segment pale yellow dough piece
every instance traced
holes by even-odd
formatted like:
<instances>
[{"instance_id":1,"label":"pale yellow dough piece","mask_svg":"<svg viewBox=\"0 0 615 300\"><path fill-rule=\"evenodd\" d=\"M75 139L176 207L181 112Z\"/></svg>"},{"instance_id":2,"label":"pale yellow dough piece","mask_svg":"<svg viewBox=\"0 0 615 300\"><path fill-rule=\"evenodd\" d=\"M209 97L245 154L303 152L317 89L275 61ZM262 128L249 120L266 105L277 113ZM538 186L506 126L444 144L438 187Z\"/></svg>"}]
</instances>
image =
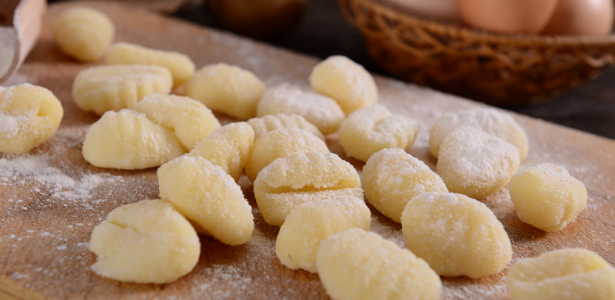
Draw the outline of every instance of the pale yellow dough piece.
<instances>
[{"instance_id":1,"label":"pale yellow dough piece","mask_svg":"<svg viewBox=\"0 0 615 300\"><path fill-rule=\"evenodd\" d=\"M82 150L85 160L97 167L133 170L157 167L186 152L175 136L172 131L155 124L146 117L146 115L132 110L122 110L118 112L109 111L90 127L86 135Z\"/></svg>"},{"instance_id":2,"label":"pale yellow dough piece","mask_svg":"<svg viewBox=\"0 0 615 300\"><path fill-rule=\"evenodd\" d=\"M467 126L463 126L448 135L441 145L439 158L436 167L436 172L442 178L450 192L460 193L476 199L482 199L496 192L506 185L518 169L520 162L519 150L511 144L493 135L487 133L478 128Z\"/></svg>"},{"instance_id":3,"label":"pale yellow dough piece","mask_svg":"<svg viewBox=\"0 0 615 300\"><path fill-rule=\"evenodd\" d=\"M258 102L265 90L264 84L251 72L236 66L232 66L221 63L206 66L198 71L194 75L184 86L184 92L186 96L199 100L212 110L222 112L228 115L242 120L246 120L256 116L256 108Z\"/></svg>"},{"instance_id":4,"label":"pale yellow dough piece","mask_svg":"<svg viewBox=\"0 0 615 300\"><path fill-rule=\"evenodd\" d=\"M583 249L561 249L542 254L538 257L522 259L510 267L507 277L507 284L512 300L573 300L577 299L608 300L615 299L615 268L594 252Z\"/></svg>"},{"instance_id":5,"label":"pale yellow dough piece","mask_svg":"<svg viewBox=\"0 0 615 300\"><path fill-rule=\"evenodd\" d=\"M276 242L276 255L284 265L292 269L300 268L312 272L317 272L316 263L316 255L321 242L328 237L342 231L356 227L366 230L370 229L371 212L363 200L349 196L343 196L338 198L317 200L299 205L293 209L280 229Z\"/></svg>"},{"instance_id":6,"label":"pale yellow dough piece","mask_svg":"<svg viewBox=\"0 0 615 300\"><path fill-rule=\"evenodd\" d=\"M409 250L426 261L440 276L466 276L475 278L498 273L510 262L512 255L511 243L508 236L501 223L486 205L476 200L460 194L446 193L424 193L413 198L408 203L402 214L401 224L404 237Z\"/></svg>"},{"instance_id":7,"label":"pale yellow dough piece","mask_svg":"<svg viewBox=\"0 0 615 300\"><path fill-rule=\"evenodd\" d=\"M400 224L402 213L407 204L413 197L426 192L448 192L446 186L440 177L434 172L423 162L402 150L403 149L384 149L371 156L363 168L362 173L362 183L367 201L383 214L394 221Z\"/></svg>"},{"instance_id":8,"label":"pale yellow dough piece","mask_svg":"<svg viewBox=\"0 0 615 300\"><path fill-rule=\"evenodd\" d=\"M140 112L146 114L149 119L166 128L173 131L185 149L191 150L200 142L221 126L218 120L208 108L201 103L191 98L181 96L155 93L147 95L139 102L135 105L135 110Z\"/></svg>"},{"instance_id":9,"label":"pale yellow dough piece","mask_svg":"<svg viewBox=\"0 0 615 300\"><path fill-rule=\"evenodd\" d=\"M248 120L248 124L254 129L255 135L255 140L259 139L269 132L277 129L286 128L296 128L303 129L313 134L322 140L325 139L322 133L318 129L318 128L306 120L302 116L296 115L278 114L276 115L266 115L262 117Z\"/></svg>"},{"instance_id":10,"label":"pale yellow dough piece","mask_svg":"<svg viewBox=\"0 0 615 300\"><path fill-rule=\"evenodd\" d=\"M268 88L261 98L257 106L257 117L262 117L266 115L285 114L293 114L300 115L318 128L320 132L326 135L337 131L341 123L345 119L345 114L337 103L332 99L326 96L303 90L299 86L286 83L274 87Z\"/></svg>"},{"instance_id":11,"label":"pale yellow dough piece","mask_svg":"<svg viewBox=\"0 0 615 300\"><path fill-rule=\"evenodd\" d=\"M244 197L240 186L220 167L201 157L182 156L161 166L157 171L161 198L172 202L179 212L192 221L197 231L211 236L228 245L239 245L249 242L254 228L254 222L251 208L247 201Z\"/></svg>"},{"instance_id":12,"label":"pale yellow dough piece","mask_svg":"<svg viewBox=\"0 0 615 300\"><path fill-rule=\"evenodd\" d=\"M200 142L188 155L191 156L199 156L204 158L221 167L226 172L236 181L238 181L249 159L250 151L254 143L254 133L250 125L244 122L231 123L222 127Z\"/></svg>"},{"instance_id":13,"label":"pale yellow dough piece","mask_svg":"<svg viewBox=\"0 0 615 300\"><path fill-rule=\"evenodd\" d=\"M344 56L331 56L314 67L309 78L312 88L319 93L329 96L337 102L347 116L359 109L368 106L376 104L378 100L378 93L376 85L373 78L363 67Z\"/></svg>"},{"instance_id":14,"label":"pale yellow dough piece","mask_svg":"<svg viewBox=\"0 0 615 300\"><path fill-rule=\"evenodd\" d=\"M62 52L81 61L93 61L102 57L114 38L114 26L111 20L103 13L97 10L86 7L74 7L63 12L54 20L53 27L53 37Z\"/></svg>"},{"instance_id":15,"label":"pale yellow dough piece","mask_svg":"<svg viewBox=\"0 0 615 300\"><path fill-rule=\"evenodd\" d=\"M359 160L363 161L367 161L371 155L385 148L394 148L407 149L411 147L418 133L418 124L416 120L404 116L392 114L387 108L381 105L373 105L356 111L343 121L339 130L339 140L346 154Z\"/></svg>"},{"instance_id":16,"label":"pale yellow dough piece","mask_svg":"<svg viewBox=\"0 0 615 300\"><path fill-rule=\"evenodd\" d=\"M250 157L245 168L246 174L251 181L255 180L259 172L265 167L278 158L284 158L294 153L318 152L323 153L328 153L330 152L326 144L321 140L312 134L304 130L296 128L283 128L269 132L262 138L256 141L250 152Z\"/></svg>"},{"instance_id":17,"label":"pale yellow dough piece","mask_svg":"<svg viewBox=\"0 0 615 300\"><path fill-rule=\"evenodd\" d=\"M363 199L363 193L359 176L355 168L335 154L329 153L307 152L309 153L295 153L285 158L278 158L261 171L254 182L254 193L257 204L266 222L272 226L281 226L292 209L301 204L321 199L334 198L340 196L352 196Z\"/></svg>"},{"instance_id":18,"label":"pale yellow dough piece","mask_svg":"<svg viewBox=\"0 0 615 300\"><path fill-rule=\"evenodd\" d=\"M172 78L170 72L164 67L149 65L112 65L93 67L79 72L74 80L72 93L75 103L83 110L95 113L99 115L111 110L118 111L126 108L131 109L146 95L154 93L162 93L166 94L170 93L172 86Z\"/></svg>"},{"instance_id":19,"label":"pale yellow dough piece","mask_svg":"<svg viewBox=\"0 0 615 300\"><path fill-rule=\"evenodd\" d=\"M23 84L5 88L0 86L0 152L14 154L23 154L43 143L53 136L57 130L63 117L63 109L61 104L54 94L46 88L27 84Z\"/></svg>"},{"instance_id":20,"label":"pale yellow dough piece","mask_svg":"<svg viewBox=\"0 0 615 300\"><path fill-rule=\"evenodd\" d=\"M155 283L160 284L172 282L190 272L198 262L201 247L197 234L192 226L180 213L176 211L171 203L160 200L144 200L139 202L118 207L109 213L106 220L94 228L88 248L97 255L97 261L91 268L97 274L104 277L122 281L142 283Z\"/></svg>"},{"instance_id":21,"label":"pale yellow dough piece","mask_svg":"<svg viewBox=\"0 0 615 300\"><path fill-rule=\"evenodd\" d=\"M509 115L494 109L488 108L476 108L474 109L464 110L445 114L440 117L431 128L429 140L429 148L430 152L434 157L439 158L439 153L440 145L449 133L462 126L469 126L481 129L488 133L496 136L514 145L519 149L521 160L525 159L528 153L528 139L526 134L522 127Z\"/></svg>"},{"instance_id":22,"label":"pale yellow dough piece","mask_svg":"<svg viewBox=\"0 0 615 300\"><path fill-rule=\"evenodd\" d=\"M583 183L571 176L566 169L556 165L545 163L519 172L512 177L509 186L511 198L518 216L522 221L542 230L549 232L560 230L573 221L584 208L587 201L587 191Z\"/></svg>"},{"instance_id":23,"label":"pale yellow dough piece","mask_svg":"<svg viewBox=\"0 0 615 300\"><path fill-rule=\"evenodd\" d=\"M319 276L324 285L327 292L332 299L345 300L434 300L440 299L442 286L440 278L423 259L417 257L411 252L398 246L374 233L355 228L341 232L326 239L322 242L317 254L317 267Z\"/></svg>"}]
</instances>

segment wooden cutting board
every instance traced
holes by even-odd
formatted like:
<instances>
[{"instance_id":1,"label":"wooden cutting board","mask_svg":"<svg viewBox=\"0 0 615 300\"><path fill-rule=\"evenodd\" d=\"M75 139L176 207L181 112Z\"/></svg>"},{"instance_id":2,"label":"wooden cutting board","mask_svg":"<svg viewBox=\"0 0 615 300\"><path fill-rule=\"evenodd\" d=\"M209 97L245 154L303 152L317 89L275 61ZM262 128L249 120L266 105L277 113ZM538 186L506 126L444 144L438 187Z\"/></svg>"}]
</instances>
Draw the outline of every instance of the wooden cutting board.
<instances>
[{"instance_id":1,"label":"wooden cutting board","mask_svg":"<svg viewBox=\"0 0 615 300\"><path fill-rule=\"evenodd\" d=\"M42 34L28 59L10 83L30 82L51 89L62 102L65 114L59 130L51 140L23 156L0 155L0 299L329 299L316 274L288 269L280 264L273 251L278 228L266 225L256 207L251 184L244 176L240 181L245 195L254 209L256 228L250 242L242 246L226 246L209 237L201 237L202 251L198 265L191 273L171 284L157 285L124 283L99 277L89 270L96 257L86 249L91 231L113 209L121 205L159 197L155 169L139 171L122 171L95 168L83 160L81 150L84 134L98 116L78 110L71 97L72 82L77 72L91 66L71 60L60 53L51 39L50 26L56 14L75 3L59 3L50 7L44 22ZM586 185L589 195L587 206L574 223L559 232L545 233L521 222L515 215L507 188L484 200L502 222L512 241L515 260L560 248L580 247L594 250L615 265L615 142L525 117L514 115L515 119L526 129L530 140L530 156L522 163L522 168L545 162L561 164ZM116 40L187 53L199 67L220 61L252 70L269 86L287 82L307 86L309 73L318 60L145 11L116 4L86 3L107 13L115 22L117 30ZM482 106L476 103L386 78L376 77L381 103L397 113L418 119L421 127L420 135L410 152L434 167L436 162L427 152L428 130L442 112ZM504 276L507 269L499 274L474 280L467 278L443 278L443 299L509 299ZM372 208L372 230L404 247L399 224L393 223ZM331 149L360 169L363 164L344 155L336 136L327 139ZM226 123L231 119L219 116Z\"/></svg>"}]
</instances>

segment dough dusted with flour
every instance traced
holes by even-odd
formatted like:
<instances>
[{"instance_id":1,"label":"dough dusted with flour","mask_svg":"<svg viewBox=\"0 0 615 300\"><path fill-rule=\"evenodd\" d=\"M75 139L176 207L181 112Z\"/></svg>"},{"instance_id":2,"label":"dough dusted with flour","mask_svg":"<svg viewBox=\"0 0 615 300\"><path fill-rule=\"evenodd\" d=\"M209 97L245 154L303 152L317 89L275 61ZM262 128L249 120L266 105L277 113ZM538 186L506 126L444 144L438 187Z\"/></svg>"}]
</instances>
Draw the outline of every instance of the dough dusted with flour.
<instances>
[{"instance_id":1,"label":"dough dusted with flour","mask_svg":"<svg viewBox=\"0 0 615 300\"><path fill-rule=\"evenodd\" d=\"M95 9L86 7L74 7L62 12L54 21L52 30L54 39L61 51L66 54L81 61L87 62L96 60L102 57L113 40L115 31L112 21L103 13Z\"/></svg>"},{"instance_id":2,"label":"dough dusted with flour","mask_svg":"<svg viewBox=\"0 0 615 300\"><path fill-rule=\"evenodd\" d=\"M286 128L297 128L305 130L313 134L322 140L325 139L322 133L318 129L318 128L306 120L301 116L297 115L279 114L274 115L266 115L262 117L248 120L248 124L254 129L255 135L255 140L259 139L269 132L277 129Z\"/></svg>"}]
</instances>

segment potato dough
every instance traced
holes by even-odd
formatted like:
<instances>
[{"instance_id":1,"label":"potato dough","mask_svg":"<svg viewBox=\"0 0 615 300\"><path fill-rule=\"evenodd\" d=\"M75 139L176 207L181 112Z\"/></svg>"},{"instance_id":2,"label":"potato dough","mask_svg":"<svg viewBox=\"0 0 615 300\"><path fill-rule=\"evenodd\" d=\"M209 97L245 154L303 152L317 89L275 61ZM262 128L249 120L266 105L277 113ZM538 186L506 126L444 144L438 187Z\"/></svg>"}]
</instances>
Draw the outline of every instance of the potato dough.
<instances>
[{"instance_id":1,"label":"potato dough","mask_svg":"<svg viewBox=\"0 0 615 300\"><path fill-rule=\"evenodd\" d=\"M411 199L402 213L402 230L408 249L418 256L422 258L441 276L460 276L464 275L475 278L498 273L510 262L512 255L511 243L507 234L500 222L486 205L476 200L460 194L446 193L424 193Z\"/></svg>"},{"instance_id":2,"label":"potato dough","mask_svg":"<svg viewBox=\"0 0 615 300\"><path fill-rule=\"evenodd\" d=\"M278 115L269 115L259 118L253 118L248 120L248 124L254 129L255 135L255 140L259 139L269 132L277 129L290 127L295 128L303 129L313 134L322 140L325 139L322 133L317 128L302 117L298 115L276 114Z\"/></svg>"},{"instance_id":3,"label":"potato dough","mask_svg":"<svg viewBox=\"0 0 615 300\"><path fill-rule=\"evenodd\" d=\"M184 154L185 150L171 131L153 123L144 114L131 110L122 110L118 112L109 111L90 127L86 135L82 150L85 160L97 167L133 170L157 167L180 155Z\"/></svg>"},{"instance_id":4,"label":"potato dough","mask_svg":"<svg viewBox=\"0 0 615 300\"><path fill-rule=\"evenodd\" d=\"M140 112L146 114L149 119L166 128L173 131L185 149L191 150L200 142L221 126L217 119L210 110L201 103L191 98L173 95L155 93L147 95L139 102L135 105L135 110Z\"/></svg>"},{"instance_id":5,"label":"potato dough","mask_svg":"<svg viewBox=\"0 0 615 300\"><path fill-rule=\"evenodd\" d=\"M144 200L139 202L118 207L109 213L106 220L94 228L88 248L97 255L97 262L91 267L94 272L101 276L122 281L142 283L168 283L174 281L191 271L198 262L201 246L197 234L189 222L168 202L160 200Z\"/></svg>"},{"instance_id":6,"label":"potato dough","mask_svg":"<svg viewBox=\"0 0 615 300\"><path fill-rule=\"evenodd\" d=\"M347 116L356 110L368 106L376 104L378 100L378 93L376 85L373 78L363 67L344 56L331 56L314 67L309 79L312 87L315 91L330 97L338 103Z\"/></svg>"},{"instance_id":7,"label":"potato dough","mask_svg":"<svg viewBox=\"0 0 615 300\"><path fill-rule=\"evenodd\" d=\"M519 149L521 160L525 159L528 153L528 139L524 130L511 116L491 108L477 108L444 114L438 119L430 131L429 144L430 153L438 159L439 153L440 145L449 133L462 126L469 126L481 129L488 133L496 136L514 145Z\"/></svg>"},{"instance_id":8,"label":"potato dough","mask_svg":"<svg viewBox=\"0 0 615 300\"><path fill-rule=\"evenodd\" d=\"M254 193L257 204L266 222L271 225L278 226L282 225L284 221L293 208L303 203L314 201L319 199L334 198L340 196L353 196L362 199L363 195L359 176L355 168L335 154L330 153L324 154L316 152L295 153L285 158L278 158L261 171L254 182Z\"/></svg>"},{"instance_id":9,"label":"potato dough","mask_svg":"<svg viewBox=\"0 0 615 300\"><path fill-rule=\"evenodd\" d=\"M374 233L364 231L357 228L341 232L326 239L322 242L317 254L317 267L319 276L331 298L342 300L398 300L435 300L440 299L442 285L439 277L424 260L418 258L411 252L398 246Z\"/></svg>"},{"instance_id":10,"label":"potato dough","mask_svg":"<svg viewBox=\"0 0 615 300\"><path fill-rule=\"evenodd\" d=\"M101 115L107 111L113 110L117 111L127 108L131 109L146 95L153 93L170 93L172 86L172 78L170 72L164 67L148 65L113 65L109 66L100 66L89 68L78 73L74 81L72 93L74 101L81 109Z\"/></svg>"},{"instance_id":11,"label":"potato dough","mask_svg":"<svg viewBox=\"0 0 615 300\"><path fill-rule=\"evenodd\" d=\"M384 149L371 156L363 168L362 179L363 187L367 201L373 205L376 209L395 222L400 223L402 213L407 204L413 197L426 192L448 192L446 186L440 177L435 173L423 162L402 150L403 149Z\"/></svg>"},{"instance_id":12,"label":"potato dough","mask_svg":"<svg viewBox=\"0 0 615 300\"><path fill-rule=\"evenodd\" d=\"M45 88L28 84L23 84L5 88L0 86L0 152L14 154L23 154L43 143L53 136L57 130L63 117L63 109L60 102L52 92Z\"/></svg>"},{"instance_id":13,"label":"potato dough","mask_svg":"<svg viewBox=\"0 0 615 300\"><path fill-rule=\"evenodd\" d=\"M250 151L254 142L254 133L251 127L246 122L230 123L222 127L200 142L188 155L191 156L199 156L204 158L221 167L222 169L233 177L235 181L238 181L249 159Z\"/></svg>"},{"instance_id":14,"label":"potato dough","mask_svg":"<svg viewBox=\"0 0 615 300\"><path fill-rule=\"evenodd\" d=\"M337 131L341 123L345 119L345 114L337 103L331 98L312 92L304 91L298 86L286 83L267 89L261 98L257 106L257 117L262 117L266 115L285 114L295 114L300 115L318 128L320 132L326 135Z\"/></svg>"},{"instance_id":15,"label":"potato dough","mask_svg":"<svg viewBox=\"0 0 615 300\"><path fill-rule=\"evenodd\" d=\"M347 119L342 122L339 132L339 137L340 143L347 155L362 161L367 161L371 155L385 148L395 148L406 149L411 147L418 133L418 123L413 119L404 116L392 114L387 108L381 105L373 105L356 111L350 115Z\"/></svg>"},{"instance_id":16,"label":"potato dough","mask_svg":"<svg viewBox=\"0 0 615 300\"><path fill-rule=\"evenodd\" d=\"M55 20L53 24L53 37L62 52L79 60L87 62L96 60L102 57L114 38L114 26L111 20L103 13L95 9L84 7L75 7L62 12Z\"/></svg>"},{"instance_id":17,"label":"potato dough","mask_svg":"<svg viewBox=\"0 0 615 300\"><path fill-rule=\"evenodd\" d=\"M522 259L513 265L508 272L507 281L512 300L570 300L577 299L610 300L615 299L615 269L599 255L591 251L583 249L561 249L542 254L538 257Z\"/></svg>"},{"instance_id":18,"label":"potato dough","mask_svg":"<svg viewBox=\"0 0 615 300\"><path fill-rule=\"evenodd\" d=\"M172 75L173 79L173 85L178 86L186 82L191 78L195 71L195 66L191 59L186 55L178 52L152 49L137 45L123 42L121 43L116 43L110 47L106 54L106 62L109 64L135 64L156 65L164 67L168 69Z\"/></svg>"},{"instance_id":19,"label":"potato dough","mask_svg":"<svg viewBox=\"0 0 615 300\"><path fill-rule=\"evenodd\" d=\"M331 199L323 199L305 203L298 206L293 209L282 226L276 240L276 255L284 265L292 269L300 268L312 272L317 272L316 265L316 255L321 242L328 237L342 231L356 227L366 230L370 230L371 213L363 200L348 195Z\"/></svg>"},{"instance_id":20,"label":"potato dough","mask_svg":"<svg viewBox=\"0 0 615 300\"><path fill-rule=\"evenodd\" d=\"M185 216L195 224L195 228L199 232L210 235L228 245L240 245L246 243L250 240L254 227L254 222L251 208L247 201L244 197L240 186L220 167L201 157L182 156L163 165L157 170L161 199L169 201Z\"/></svg>"},{"instance_id":21,"label":"potato dough","mask_svg":"<svg viewBox=\"0 0 615 300\"><path fill-rule=\"evenodd\" d=\"M571 176L566 169L556 165L545 163L521 171L513 176L509 184L510 194L518 216L522 221L542 230L549 232L560 230L573 221L584 208L587 200L587 191L583 183Z\"/></svg>"},{"instance_id":22,"label":"potato dough","mask_svg":"<svg viewBox=\"0 0 615 300\"><path fill-rule=\"evenodd\" d=\"M220 111L228 115L239 119L246 120L256 116L256 107L258 102L265 90L264 84L251 72L235 66L232 66L222 63L207 66L198 71L186 84L184 88L185 95L198 100L214 111Z\"/></svg>"},{"instance_id":23,"label":"potato dough","mask_svg":"<svg viewBox=\"0 0 615 300\"><path fill-rule=\"evenodd\" d=\"M467 126L463 126L448 135L441 145L439 158L436 167L436 171L442 178L450 192L460 193L476 199L482 199L496 192L506 185L517 170L520 163L519 150L511 144L493 135L487 133L478 128Z\"/></svg>"},{"instance_id":24,"label":"potato dough","mask_svg":"<svg viewBox=\"0 0 615 300\"><path fill-rule=\"evenodd\" d=\"M329 153L330 151L325 143L312 134L304 130L296 128L283 128L269 132L262 138L256 141L250 152L250 157L247 163L245 170L248 177L251 181L255 180L259 172L265 167L278 158L284 158L293 153L305 153L310 151L324 153Z\"/></svg>"}]
</instances>

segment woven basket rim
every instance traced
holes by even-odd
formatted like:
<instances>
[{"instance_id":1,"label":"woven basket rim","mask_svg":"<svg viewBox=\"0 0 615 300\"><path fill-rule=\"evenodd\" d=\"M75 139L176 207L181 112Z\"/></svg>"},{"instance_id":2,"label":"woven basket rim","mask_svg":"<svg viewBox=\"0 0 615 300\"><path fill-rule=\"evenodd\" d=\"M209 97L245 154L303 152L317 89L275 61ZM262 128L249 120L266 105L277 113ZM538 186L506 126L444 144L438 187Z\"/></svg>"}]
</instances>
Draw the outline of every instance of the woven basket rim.
<instances>
[{"instance_id":1,"label":"woven basket rim","mask_svg":"<svg viewBox=\"0 0 615 300\"><path fill-rule=\"evenodd\" d=\"M381 1L373 0L338 0L341 2L353 2L363 4L394 20L402 20L407 23L415 26L419 26L437 34L453 37L460 39L477 41L485 43L540 47L564 47L577 46L582 47L611 46L615 47L615 34L611 34L604 36L580 36L566 35L550 36L519 34L509 34L490 32L465 26L461 24L448 24L430 20L422 19L409 14L396 11L386 4ZM353 24L351 16L348 20Z\"/></svg>"}]
</instances>

